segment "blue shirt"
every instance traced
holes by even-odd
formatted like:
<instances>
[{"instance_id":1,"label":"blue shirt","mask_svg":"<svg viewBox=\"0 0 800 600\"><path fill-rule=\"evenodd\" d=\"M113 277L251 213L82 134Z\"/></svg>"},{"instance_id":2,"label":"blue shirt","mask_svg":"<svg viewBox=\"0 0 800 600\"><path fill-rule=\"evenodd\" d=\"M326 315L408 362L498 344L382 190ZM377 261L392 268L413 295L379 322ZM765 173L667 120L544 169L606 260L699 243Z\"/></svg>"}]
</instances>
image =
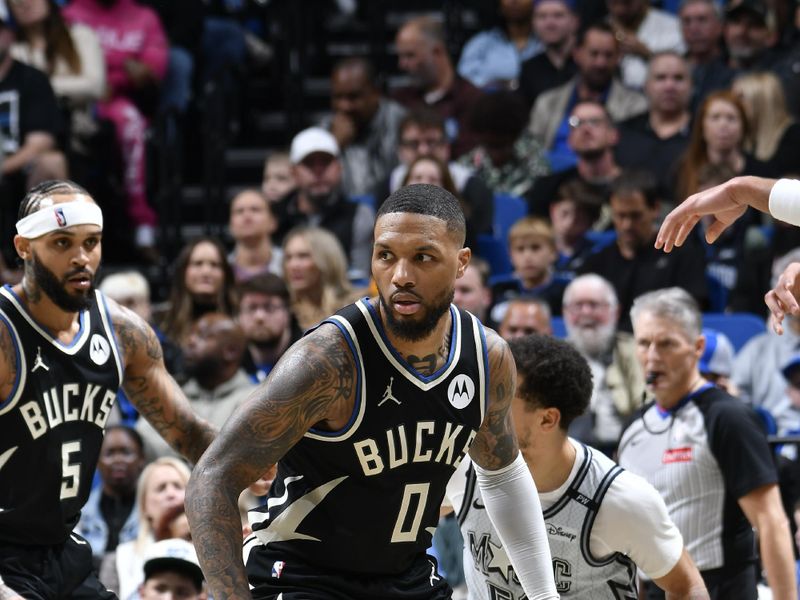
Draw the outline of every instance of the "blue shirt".
<instances>
[{"instance_id":1,"label":"blue shirt","mask_svg":"<svg viewBox=\"0 0 800 600\"><path fill-rule=\"evenodd\" d=\"M500 81L510 81L518 79L522 62L543 51L543 45L531 34L525 46L520 52L501 27L497 27L476 34L467 42L462 51L457 70L460 75L478 87L485 87L490 84Z\"/></svg>"}]
</instances>

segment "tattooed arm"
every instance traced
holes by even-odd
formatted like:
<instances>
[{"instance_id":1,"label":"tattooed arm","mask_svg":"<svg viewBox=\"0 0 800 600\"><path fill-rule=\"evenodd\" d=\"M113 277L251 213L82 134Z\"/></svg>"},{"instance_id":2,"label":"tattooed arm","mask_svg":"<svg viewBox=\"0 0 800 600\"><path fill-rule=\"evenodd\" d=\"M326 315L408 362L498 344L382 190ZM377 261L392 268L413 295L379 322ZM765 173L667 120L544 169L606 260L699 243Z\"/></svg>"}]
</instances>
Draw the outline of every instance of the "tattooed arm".
<instances>
[{"instance_id":1,"label":"tattooed arm","mask_svg":"<svg viewBox=\"0 0 800 600\"><path fill-rule=\"evenodd\" d=\"M499 470L513 462L519 451L515 431L512 425L510 407L516 388L516 369L513 357L507 344L497 333L490 329L486 329L486 338L488 351L489 371L487 375L489 383L489 404L487 414L470 450L470 457L478 465L487 470Z\"/></svg>"},{"instance_id":2,"label":"tattooed arm","mask_svg":"<svg viewBox=\"0 0 800 600\"><path fill-rule=\"evenodd\" d=\"M112 322L122 354L124 369L123 389L130 400L153 427L176 451L193 463L197 462L216 434L215 428L195 414L183 392L166 369L160 343L151 327L136 314L107 298Z\"/></svg>"},{"instance_id":3,"label":"tattooed arm","mask_svg":"<svg viewBox=\"0 0 800 600\"><path fill-rule=\"evenodd\" d=\"M555 586L548 540L537 491L530 472L519 450L510 410L516 390L516 369L511 352L506 342L492 330L486 330L489 361L489 405L486 417L470 450L470 455L475 463L477 479L487 513L505 548L528 599L535 600L558 598Z\"/></svg>"},{"instance_id":4,"label":"tattooed arm","mask_svg":"<svg viewBox=\"0 0 800 600\"><path fill-rule=\"evenodd\" d=\"M14 388L17 372L16 354L10 331L6 325L0 323L0 403L6 400Z\"/></svg>"},{"instance_id":5,"label":"tattooed arm","mask_svg":"<svg viewBox=\"0 0 800 600\"><path fill-rule=\"evenodd\" d=\"M343 336L333 325L323 325L286 352L265 381L233 415L195 467L186 492L186 509L197 554L215 600L251 597L242 558L242 535L237 503L238 494L281 458L314 425L335 431L345 425L353 409L355 397L355 362Z\"/></svg>"}]
</instances>

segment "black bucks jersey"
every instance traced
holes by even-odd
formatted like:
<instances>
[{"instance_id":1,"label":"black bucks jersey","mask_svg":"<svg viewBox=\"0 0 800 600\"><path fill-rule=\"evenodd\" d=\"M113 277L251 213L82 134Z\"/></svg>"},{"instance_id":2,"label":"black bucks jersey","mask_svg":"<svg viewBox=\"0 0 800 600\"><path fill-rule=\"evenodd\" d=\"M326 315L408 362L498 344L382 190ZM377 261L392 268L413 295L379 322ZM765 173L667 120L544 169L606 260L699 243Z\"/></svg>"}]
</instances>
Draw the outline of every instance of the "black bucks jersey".
<instances>
[{"instance_id":1,"label":"black bucks jersey","mask_svg":"<svg viewBox=\"0 0 800 600\"><path fill-rule=\"evenodd\" d=\"M63 345L36 323L10 287L0 289L0 326L8 328L13 342L17 369L15 385L10 395L0 399L0 543L53 545L63 543L78 521L81 509L89 495L106 423L122 379L122 364L103 296L96 291L90 308L79 314L80 327L71 344Z\"/></svg>"},{"instance_id":2,"label":"black bucks jersey","mask_svg":"<svg viewBox=\"0 0 800 600\"><path fill-rule=\"evenodd\" d=\"M293 560L334 571L367 574L395 574L403 572L430 547L447 482L463 458L483 421L487 400L488 360L483 328L475 317L451 306L452 325L450 351L447 363L431 376L421 376L390 346L377 313L366 298L345 308L325 322L335 324L347 340L355 360L357 372L356 400L350 421L342 431L331 432L311 429L281 460L265 506L250 511L250 520L255 537L246 544L251 555L264 551L278 566Z\"/></svg>"},{"instance_id":3,"label":"black bucks jersey","mask_svg":"<svg viewBox=\"0 0 800 600\"><path fill-rule=\"evenodd\" d=\"M576 460L580 463L573 479L561 497L543 513L551 552L556 589L562 598L583 599L636 600L638 596L636 584L636 566L629 557L616 552L604 557L595 557L590 550L590 536L600 506L610 486L623 469L596 450L579 443ZM505 550L487 515L476 481L474 467L469 465L466 487L458 518L464 540L464 569L470 600L523 600L525 596Z\"/></svg>"}]
</instances>

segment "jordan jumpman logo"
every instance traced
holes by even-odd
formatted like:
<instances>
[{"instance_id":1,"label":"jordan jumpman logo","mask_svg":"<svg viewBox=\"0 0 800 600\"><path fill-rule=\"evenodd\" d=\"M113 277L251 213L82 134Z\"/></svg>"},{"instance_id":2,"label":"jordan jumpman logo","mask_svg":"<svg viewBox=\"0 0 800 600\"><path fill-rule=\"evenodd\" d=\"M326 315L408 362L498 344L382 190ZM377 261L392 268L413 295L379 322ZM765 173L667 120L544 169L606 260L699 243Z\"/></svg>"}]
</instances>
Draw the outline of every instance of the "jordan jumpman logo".
<instances>
[{"instance_id":1,"label":"jordan jumpman logo","mask_svg":"<svg viewBox=\"0 0 800 600\"><path fill-rule=\"evenodd\" d=\"M390 380L385 391L381 400L378 404L379 407L388 400L393 400L396 404L400 405L401 403L393 394L392 389L393 381L393 377L390 377Z\"/></svg>"},{"instance_id":2,"label":"jordan jumpman logo","mask_svg":"<svg viewBox=\"0 0 800 600\"><path fill-rule=\"evenodd\" d=\"M41 368L45 370L45 371L49 371L49 367L43 362L41 355L41 348L37 345L37 354L31 372L35 372L37 369Z\"/></svg>"}]
</instances>

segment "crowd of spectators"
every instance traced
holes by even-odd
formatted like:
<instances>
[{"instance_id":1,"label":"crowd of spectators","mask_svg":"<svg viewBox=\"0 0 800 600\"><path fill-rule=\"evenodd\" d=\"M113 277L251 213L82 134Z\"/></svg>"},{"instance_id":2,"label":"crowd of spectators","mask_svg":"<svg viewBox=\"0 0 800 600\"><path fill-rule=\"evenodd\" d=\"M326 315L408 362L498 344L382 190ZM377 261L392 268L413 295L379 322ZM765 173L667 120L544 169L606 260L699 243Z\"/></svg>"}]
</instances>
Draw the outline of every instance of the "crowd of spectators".
<instances>
[{"instance_id":1,"label":"crowd of spectators","mask_svg":"<svg viewBox=\"0 0 800 600\"><path fill-rule=\"evenodd\" d=\"M473 261L456 288L455 301L509 338L530 333L562 334L590 361L595 387L589 413L575 421L569 433L612 453L625 420L643 403L644 377L636 362L629 311L638 295L677 285L689 293L705 312L745 311L766 315L761 299L788 260L798 260L800 232L749 213L711 247L699 233L670 255L653 249L657 224L669 208L691 194L738 175L793 176L800 174L800 4L789 0L691 0L653 5L647 0L497 0L495 24L487 23L455 56L441 13L415 16L398 26L393 43L402 85L392 85L370 57L352 56L336 62L330 72L330 110L265 157L262 181L250 181L230 197L228 226L222 238L206 236L188 241L172 264L169 297L152 299L146 280L135 270L158 257L157 215L147 177L148 131L160 114L177 114L179 127L191 127L188 108L204 82L220 77L224 86L240 86L228 67L270 54L267 43L228 2L131 0L10 0L0 3L0 228L4 284L18 277L10 250L18 200L30 185L49 178L73 178L94 193L109 218L105 238L129 238L136 251L130 272L112 274L101 285L110 297L140 313L158 329L169 367L200 414L220 426L302 332L358 297L375 293L370 273L374 214L387 194L406 184L431 183L448 189L463 204ZM123 425L108 430L99 470L102 480L79 526L126 599L138 592L148 546L180 529L157 522L183 492L187 475L163 456L170 454L121 397L115 419ZM800 431L799 323L791 317L782 338L766 330L734 355L714 361L735 396L768 414L781 434ZM787 511L800 495L797 453L784 448ZM159 470L167 472L163 490L149 490ZM512 206L524 207L512 222L503 221ZM149 494L168 494L161 507ZM138 481L145 461L158 458Z\"/></svg>"}]
</instances>

